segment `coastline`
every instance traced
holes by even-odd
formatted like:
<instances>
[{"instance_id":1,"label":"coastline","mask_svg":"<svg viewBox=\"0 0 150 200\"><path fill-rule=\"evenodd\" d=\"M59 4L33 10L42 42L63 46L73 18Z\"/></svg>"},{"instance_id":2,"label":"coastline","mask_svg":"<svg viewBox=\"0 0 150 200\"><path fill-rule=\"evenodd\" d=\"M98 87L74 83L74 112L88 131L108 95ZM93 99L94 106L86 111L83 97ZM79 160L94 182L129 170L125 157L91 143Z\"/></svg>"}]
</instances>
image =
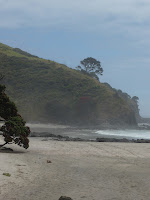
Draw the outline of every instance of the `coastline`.
<instances>
[{"instance_id":1,"label":"coastline","mask_svg":"<svg viewBox=\"0 0 150 200\"><path fill-rule=\"evenodd\" d=\"M65 137L74 138L78 138L86 140L95 140L98 138L110 138L121 139L125 138L129 140L136 139L134 140L139 139L150 140L150 137L149 130L141 129L131 129L131 126L130 129L108 129L110 128L104 129L100 129L97 127L76 127L63 125L53 124L27 124L31 129L31 136L36 137L36 136L41 137L51 137L51 135L59 135Z\"/></svg>"},{"instance_id":2,"label":"coastline","mask_svg":"<svg viewBox=\"0 0 150 200\"><path fill-rule=\"evenodd\" d=\"M132 143L150 143L150 139L136 139L120 137L118 136L114 138L115 137L107 136L106 138L106 135L102 135L98 137L94 137L93 139L89 139L88 136L86 139L86 137L82 135L82 137L70 137L67 135L62 135L64 134L58 135L52 133L46 132L31 132L30 138L31 137L40 137L44 138L43 141L53 140L56 141L67 141L78 142L76 141L81 142L79 141L84 142L115 142Z\"/></svg>"},{"instance_id":3,"label":"coastline","mask_svg":"<svg viewBox=\"0 0 150 200\"><path fill-rule=\"evenodd\" d=\"M60 196L69 196L74 200L78 200L83 199L90 200L92 199L97 200L101 199L106 200L114 199L119 200L133 199L140 200L142 199L149 200L150 193L149 189L150 185L150 168L149 170L150 162L150 151L149 144L125 143L117 143L81 142L46 140L42 140L46 138L34 138L30 138L30 145L29 149L25 150L15 145L8 145L8 147L13 148L15 152L5 153L0 152L0 161L1 165L0 172L0 200L6 199L9 200L38 200L42 199L49 200L58 200ZM10 173L11 177L4 176L3 173ZM2 139L0 135L0 143L2 143Z\"/></svg>"}]
</instances>

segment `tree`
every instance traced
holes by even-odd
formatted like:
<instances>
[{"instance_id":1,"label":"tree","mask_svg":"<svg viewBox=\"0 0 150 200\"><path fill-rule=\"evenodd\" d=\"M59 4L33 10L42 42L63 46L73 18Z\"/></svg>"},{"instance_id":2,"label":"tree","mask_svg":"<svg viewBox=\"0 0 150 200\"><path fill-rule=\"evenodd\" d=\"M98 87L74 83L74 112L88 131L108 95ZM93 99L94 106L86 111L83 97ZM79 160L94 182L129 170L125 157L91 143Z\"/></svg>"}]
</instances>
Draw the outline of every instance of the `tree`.
<instances>
[{"instance_id":1,"label":"tree","mask_svg":"<svg viewBox=\"0 0 150 200\"><path fill-rule=\"evenodd\" d=\"M26 122L23 119L18 113L18 111L15 105L9 98L5 93L5 86L1 85L0 85L0 117L3 119L4 123L0 129L3 135L5 143L2 145L0 145L0 148L7 144L11 144L14 143L25 148L26 150L29 146L29 142L28 138L27 138L30 133L30 131L29 127L25 126Z\"/></svg>"},{"instance_id":2,"label":"tree","mask_svg":"<svg viewBox=\"0 0 150 200\"><path fill-rule=\"evenodd\" d=\"M91 57L89 57L81 61L80 62L81 66L77 66L77 69L81 71L81 72L90 76L98 80L99 80L98 75L102 75L103 73L103 67L102 69L100 61L98 61L95 59Z\"/></svg>"},{"instance_id":3,"label":"tree","mask_svg":"<svg viewBox=\"0 0 150 200\"><path fill-rule=\"evenodd\" d=\"M138 104L139 98L137 96L133 96L132 99L136 104Z\"/></svg>"}]
</instances>

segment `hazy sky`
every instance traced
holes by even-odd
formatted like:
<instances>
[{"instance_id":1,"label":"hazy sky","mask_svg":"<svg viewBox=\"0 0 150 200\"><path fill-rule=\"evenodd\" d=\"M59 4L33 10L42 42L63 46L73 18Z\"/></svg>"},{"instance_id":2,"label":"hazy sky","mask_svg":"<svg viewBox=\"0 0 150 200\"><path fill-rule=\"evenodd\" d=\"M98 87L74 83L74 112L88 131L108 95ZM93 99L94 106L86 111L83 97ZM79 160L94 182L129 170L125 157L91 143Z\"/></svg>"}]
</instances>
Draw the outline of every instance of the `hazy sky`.
<instances>
[{"instance_id":1,"label":"hazy sky","mask_svg":"<svg viewBox=\"0 0 150 200\"><path fill-rule=\"evenodd\" d=\"M18 47L35 55L62 63L74 68L79 64L81 60L87 57L93 57L100 61L104 70L104 75L99 79L103 82L107 82L116 88L128 93L132 96L138 96L140 100L140 110L142 116L150 116L150 75L150 0L107 0L103 1L97 0L12 0L0 0L0 42L7 44L13 47Z\"/></svg>"}]
</instances>

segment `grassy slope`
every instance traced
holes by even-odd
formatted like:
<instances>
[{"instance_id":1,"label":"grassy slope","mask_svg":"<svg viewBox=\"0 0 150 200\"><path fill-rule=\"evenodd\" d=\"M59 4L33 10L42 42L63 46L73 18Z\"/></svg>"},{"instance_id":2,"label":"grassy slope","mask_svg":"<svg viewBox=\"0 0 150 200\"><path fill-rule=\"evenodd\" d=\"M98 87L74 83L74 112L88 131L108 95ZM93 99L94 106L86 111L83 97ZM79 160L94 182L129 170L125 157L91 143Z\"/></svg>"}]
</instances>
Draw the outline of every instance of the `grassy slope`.
<instances>
[{"instance_id":1,"label":"grassy slope","mask_svg":"<svg viewBox=\"0 0 150 200\"><path fill-rule=\"evenodd\" d=\"M14 49L0 43L0 72L4 74L5 76L4 82L7 87L7 92L17 105L22 115L28 120L37 121L41 120L46 121L63 122L91 123L99 123L107 121L111 121L113 124L116 121L124 122L130 124L135 123L134 117L132 112L124 100L117 96L114 91L105 85L89 77L82 74L78 71L71 69L64 65L52 61L39 58L18 49Z\"/></svg>"}]
</instances>

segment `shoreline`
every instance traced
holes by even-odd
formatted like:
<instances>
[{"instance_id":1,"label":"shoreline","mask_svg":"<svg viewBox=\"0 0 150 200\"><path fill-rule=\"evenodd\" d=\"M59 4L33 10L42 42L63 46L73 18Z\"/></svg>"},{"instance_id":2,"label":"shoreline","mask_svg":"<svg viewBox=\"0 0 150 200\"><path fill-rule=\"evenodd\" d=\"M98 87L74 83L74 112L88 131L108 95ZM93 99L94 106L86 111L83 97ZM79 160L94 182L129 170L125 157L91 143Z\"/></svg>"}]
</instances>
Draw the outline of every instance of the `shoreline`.
<instances>
[{"instance_id":1,"label":"shoreline","mask_svg":"<svg viewBox=\"0 0 150 200\"><path fill-rule=\"evenodd\" d=\"M102 130L98 129L95 127L94 129L90 129L83 127L74 127L62 125L50 124L26 124L29 125L32 133L31 132L31 136L42 136L47 137L54 134L55 135L68 136L74 138L79 138L89 140L95 140L98 138L112 138L121 139L125 138L129 140L136 139L143 139L150 140L150 137L149 130L145 130L145 129L142 130L132 129L116 130L112 129Z\"/></svg>"},{"instance_id":2,"label":"shoreline","mask_svg":"<svg viewBox=\"0 0 150 200\"><path fill-rule=\"evenodd\" d=\"M61 135L61 134L59 135L47 132L31 132L30 138L31 137L42 137L46 138L44 140L67 141L72 141L77 142L75 141L81 142L79 141L86 142L116 142L133 143L150 143L150 139L129 139L125 137L108 137L110 136L106 137L100 136L94 139L86 139L78 137L70 137L66 135Z\"/></svg>"}]
</instances>

